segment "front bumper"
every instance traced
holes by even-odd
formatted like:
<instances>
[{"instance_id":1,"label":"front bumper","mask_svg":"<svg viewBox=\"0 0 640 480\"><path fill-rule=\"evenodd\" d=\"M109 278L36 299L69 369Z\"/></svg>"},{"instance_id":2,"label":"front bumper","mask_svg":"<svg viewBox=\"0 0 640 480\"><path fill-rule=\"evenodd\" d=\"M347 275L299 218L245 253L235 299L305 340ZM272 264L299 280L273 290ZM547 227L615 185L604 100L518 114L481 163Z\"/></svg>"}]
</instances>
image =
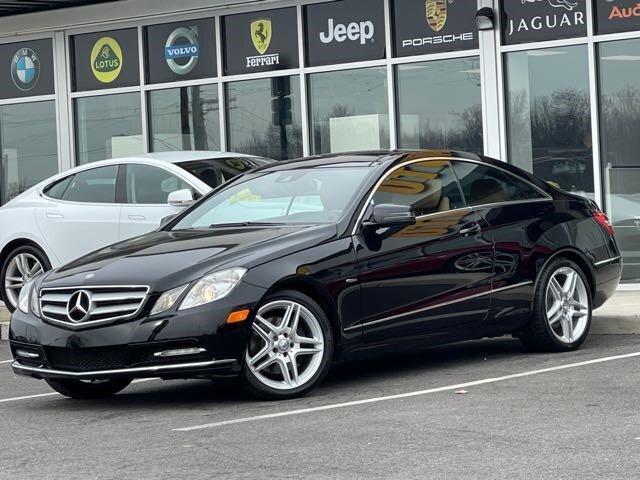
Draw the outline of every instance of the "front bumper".
<instances>
[{"instance_id":1,"label":"front bumper","mask_svg":"<svg viewBox=\"0 0 640 480\"><path fill-rule=\"evenodd\" d=\"M182 311L173 311L151 317L147 315L155 300L151 295L140 315L134 319L83 329L69 328L17 311L12 316L9 335L10 344L15 361L12 366L14 373L40 379L54 378L99 379L118 377L143 378L206 378L239 375L250 332L252 315L244 323L229 325L225 321L233 310L248 309L252 311L264 293L264 289L241 283L234 292L233 299L228 298L199 307Z\"/></svg>"},{"instance_id":2,"label":"front bumper","mask_svg":"<svg viewBox=\"0 0 640 480\"><path fill-rule=\"evenodd\" d=\"M84 379L93 380L118 377L139 378L159 377L163 378L184 377L202 377L225 376L237 374L238 362L232 358L223 360L216 360L159 365L143 367L135 367L107 370L99 370L79 372L24 365L16 360L12 365L13 373L38 379L54 378L71 379Z\"/></svg>"}]
</instances>

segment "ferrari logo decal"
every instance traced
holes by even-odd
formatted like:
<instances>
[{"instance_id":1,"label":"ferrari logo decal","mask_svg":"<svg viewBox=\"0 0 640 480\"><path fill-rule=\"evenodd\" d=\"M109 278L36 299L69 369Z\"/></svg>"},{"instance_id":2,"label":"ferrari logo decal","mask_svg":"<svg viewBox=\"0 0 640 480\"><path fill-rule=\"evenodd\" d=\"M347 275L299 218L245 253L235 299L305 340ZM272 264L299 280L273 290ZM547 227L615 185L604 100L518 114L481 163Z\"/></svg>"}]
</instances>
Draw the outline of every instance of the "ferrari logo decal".
<instances>
[{"instance_id":1,"label":"ferrari logo decal","mask_svg":"<svg viewBox=\"0 0 640 480\"><path fill-rule=\"evenodd\" d=\"M435 32L439 32L445 25L447 21L447 0L426 0L426 18L428 26Z\"/></svg>"},{"instance_id":2,"label":"ferrari logo decal","mask_svg":"<svg viewBox=\"0 0 640 480\"><path fill-rule=\"evenodd\" d=\"M251 35L252 41L256 49L261 55L265 54L269 47L272 37L272 24L270 19L258 19L251 23Z\"/></svg>"}]
</instances>

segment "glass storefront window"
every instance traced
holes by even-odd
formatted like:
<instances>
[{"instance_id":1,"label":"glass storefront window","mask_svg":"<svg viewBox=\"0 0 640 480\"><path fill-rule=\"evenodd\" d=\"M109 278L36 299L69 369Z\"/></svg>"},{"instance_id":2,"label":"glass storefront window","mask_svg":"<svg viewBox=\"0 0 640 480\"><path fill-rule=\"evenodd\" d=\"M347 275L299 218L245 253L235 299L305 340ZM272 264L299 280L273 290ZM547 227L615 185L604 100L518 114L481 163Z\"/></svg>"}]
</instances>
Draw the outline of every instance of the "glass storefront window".
<instances>
[{"instance_id":1,"label":"glass storefront window","mask_svg":"<svg viewBox=\"0 0 640 480\"><path fill-rule=\"evenodd\" d=\"M397 71L399 147L409 148L457 149L483 154L483 125L479 57L443 60L413 64L399 65Z\"/></svg>"},{"instance_id":2,"label":"glass storefront window","mask_svg":"<svg viewBox=\"0 0 640 480\"><path fill-rule=\"evenodd\" d=\"M142 136L142 123L139 92L81 98L75 99L76 156L76 160L79 165L101 160L139 154L145 152Z\"/></svg>"},{"instance_id":3,"label":"glass storefront window","mask_svg":"<svg viewBox=\"0 0 640 480\"><path fill-rule=\"evenodd\" d=\"M507 96L508 157L510 162L541 177L565 190L594 198L594 189L587 45L578 45L555 48L513 52L506 54Z\"/></svg>"},{"instance_id":4,"label":"glass storefront window","mask_svg":"<svg viewBox=\"0 0 640 480\"><path fill-rule=\"evenodd\" d=\"M299 77L292 76L234 82L226 84L226 104L228 120L228 150L240 153L252 154L272 159L281 160L299 157L303 154Z\"/></svg>"},{"instance_id":5,"label":"glass storefront window","mask_svg":"<svg viewBox=\"0 0 640 480\"><path fill-rule=\"evenodd\" d=\"M624 259L623 282L640 283L640 158L638 154L640 147L640 54L640 39L601 43L598 48L599 94L602 172L604 188L604 199L607 212L616 229L616 237Z\"/></svg>"},{"instance_id":6,"label":"glass storefront window","mask_svg":"<svg viewBox=\"0 0 640 480\"><path fill-rule=\"evenodd\" d=\"M201 150L220 150L220 138L219 105L217 89L217 85L206 85L151 91L148 95L150 147L152 151Z\"/></svg>"},{"instance_id":7,"label":"glass storefront window","mask_svg":"<svg viewBox=\"0 0 640 480\"><path fill-rule=\"evenodd\" d=\"M312 152L316 154L362 150L388 149L390 145L390 137L388 111L388 93L386 67L373 67L371 68L311 74L309 79L311 136Z\"/></svg>"},{"instance_id":8,"label":"glass storefront window","mask_svg":"<svg viewBox=\"0 0 640 480\"><path fill-rule=\"evenodd\" d=\"M0 107L0 143L2 150L2 156L0 176L0 205L5 203L39 182L57 173L58 169L57 136L55 106L55 101L45 101L4 106Z\"/></svg>"}]
</instances>

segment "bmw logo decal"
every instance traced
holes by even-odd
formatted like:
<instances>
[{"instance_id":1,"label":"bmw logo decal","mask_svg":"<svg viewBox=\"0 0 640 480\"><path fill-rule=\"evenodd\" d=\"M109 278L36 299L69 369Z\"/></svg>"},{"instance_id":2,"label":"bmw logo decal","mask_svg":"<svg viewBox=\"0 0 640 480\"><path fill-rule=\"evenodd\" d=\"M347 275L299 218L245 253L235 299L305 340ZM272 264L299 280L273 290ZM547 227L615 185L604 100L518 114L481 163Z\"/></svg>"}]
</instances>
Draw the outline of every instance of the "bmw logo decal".
<instances>
[{"instance_id":1,"label":"bmw logo decal","mask_svg":"<svg viewBox=\"0 0 640 480\"><path fill-rule=\"evenodd\" d=\"M36 53L32 50L28 48L22 48L17 51L13 57L11 68L11 73L12 79L16 87L23 91L28 91L34 88L38 82L40 74L40 62Z\"/></svg>"},{"instance_id":2,"label":"bmw logo decal","mask_svg":"<svg viewBox=\"0 0 640 480\"><path fill-rule=\"evenodd\" d=\"M198 61L199 53L199 47L197 31L197 27L181 27L174 30L168 37L165 46L165 59L170 69L175 73L179 75L185 75L192 71Z\"/></svg>"}]
</instances>

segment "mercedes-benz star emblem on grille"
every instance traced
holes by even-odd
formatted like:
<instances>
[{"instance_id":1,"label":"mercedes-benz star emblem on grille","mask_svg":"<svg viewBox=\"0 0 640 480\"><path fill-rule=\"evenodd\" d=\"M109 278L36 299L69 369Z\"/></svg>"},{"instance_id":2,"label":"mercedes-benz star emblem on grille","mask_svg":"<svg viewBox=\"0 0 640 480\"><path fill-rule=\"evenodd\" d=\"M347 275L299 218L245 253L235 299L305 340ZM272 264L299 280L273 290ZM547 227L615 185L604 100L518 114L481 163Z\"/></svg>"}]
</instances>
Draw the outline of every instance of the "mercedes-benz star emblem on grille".
<instances>
[{"instance_id":1,"label":"mercedes-benz star emblem on grille","mask_svg":"<svg viewBox=\"0 0 640 480\"><path fill-rule=\"evenodd\" d=\"M69 320L75 323L79 323L85 320L90 314L92 302L91 293L85 290L81 290L74 293L69 299L67 303L67 316Z\"/></svg>"}]
</instances>

